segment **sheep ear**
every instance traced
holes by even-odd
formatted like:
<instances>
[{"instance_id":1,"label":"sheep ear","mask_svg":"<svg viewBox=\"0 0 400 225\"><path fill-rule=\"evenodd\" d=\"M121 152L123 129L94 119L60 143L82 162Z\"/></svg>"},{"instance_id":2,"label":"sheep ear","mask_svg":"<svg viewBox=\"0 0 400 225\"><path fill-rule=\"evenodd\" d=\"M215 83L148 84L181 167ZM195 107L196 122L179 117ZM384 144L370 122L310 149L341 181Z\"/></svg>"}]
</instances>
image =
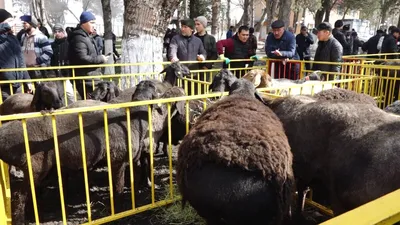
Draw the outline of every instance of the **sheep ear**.
<instances>
[{"instance_id":1,"label":"sheep ear","mask_svg":"<svg viewBox=\"0 0 400 225\"><path fill-rule=\"evenodd\" d=\"M262 78L261 74L257 73L254 78L254 86L257 87L261 84L261 80Z\"/></svg>"},{"instance_id":2,"label":"sheep ear","mask_svg":"<svg viewBox=\"0 0 400 225\"><path fill-rule=\"evenodd\" d=\"M177 114L178 113L182 115L186 114L185 113L185 101L178 101L180 102L176 102L175 106L177 110Z\"/></svg>"},{"instance_id":3,"label":"sheep ear","mask_svg":"<svg viewBox=\"0 0 400 225\"><path fill-rule=\"evenodd\" d=\"M255 98L260 101L265 105L267 105L267 103L266 103L258 92L257 90L255 93Z\"/></svg>"},{"instance_id":4,"label":"sheep ear","mask_svg":"<svg viewBox=\"0 0 400 225\"><path fill-rule=\"evenodd\" d=\"M43 87L44 84L42 83L38 83L35 90L33 98L31 104L31 108L35 110L33 111L37 111L41 110L41 94Z\"/></svg>"}]
</instances>

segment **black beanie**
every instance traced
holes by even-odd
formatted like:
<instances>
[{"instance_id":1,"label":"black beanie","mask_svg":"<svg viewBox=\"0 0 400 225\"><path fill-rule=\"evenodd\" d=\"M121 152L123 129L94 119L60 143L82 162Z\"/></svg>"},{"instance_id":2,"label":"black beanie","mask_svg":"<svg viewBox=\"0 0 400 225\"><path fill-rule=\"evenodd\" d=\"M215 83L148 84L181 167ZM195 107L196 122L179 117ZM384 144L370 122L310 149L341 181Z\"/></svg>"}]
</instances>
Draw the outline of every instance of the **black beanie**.
<instances>
[{"instance_id":1,"label":"black beanie","mask_svg":"<svg viewBox=\"0 0 400 225\"><path fill-rule=\"evenodd\" d=\"M191 19L183 19L185 20L181 20L181 25L184 25L189 27L193 30L194 30L195 24L195 22Z\"/></svg>"},{"instance_id":2,"label":"black beanie","mask_svg":"<svg viewBox=\"0 0 400 225\"><path fill-rule=\"evenodd\" d=\"M0 23L4 22L6 19L14 17L11 15L13 14L11 14L7 11L4 9L0 9Z\"/></svg>"}]
</instances>

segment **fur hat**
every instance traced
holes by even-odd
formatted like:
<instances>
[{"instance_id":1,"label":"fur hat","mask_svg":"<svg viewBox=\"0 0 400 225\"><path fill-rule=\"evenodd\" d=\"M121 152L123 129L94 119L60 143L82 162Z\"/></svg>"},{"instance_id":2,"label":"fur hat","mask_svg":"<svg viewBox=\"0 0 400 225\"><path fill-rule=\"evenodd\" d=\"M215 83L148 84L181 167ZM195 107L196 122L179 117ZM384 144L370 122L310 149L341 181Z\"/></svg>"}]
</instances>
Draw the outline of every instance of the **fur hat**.
<instances>
[{"instance_id":1,"label":"fur hat","mask_svg":"<svg viewBox=\"0 0 400 225\"><path fill-rule=\"evenodd\" d=\"M30 15L24 15L20 17L21 21L25 22L29 24L33 27L36 28L38 23L36 19Z\"/></svg>"},{"instance_id":2,"label":"fur hat","mask_svg":"<svg viewBox=\"0 0 400 225\"><path fill-rule=\"evenodd\" d=\"M207 18L203 16L200 16L196 18L195 21L197 21L202 24L205 29L207 26Z\"/></svg>"},{"instance_id":3,"label":"fur hat","mask_svg":"<svg viewBox=\"0 0 400 225\"><path fill-rule=\"evenodd\" d=\"M10 14L7 10L3 9L0 9L0 23L4 22L6 19L14 17L11 15L13 14Z\"/></svg>"}]
</instances>

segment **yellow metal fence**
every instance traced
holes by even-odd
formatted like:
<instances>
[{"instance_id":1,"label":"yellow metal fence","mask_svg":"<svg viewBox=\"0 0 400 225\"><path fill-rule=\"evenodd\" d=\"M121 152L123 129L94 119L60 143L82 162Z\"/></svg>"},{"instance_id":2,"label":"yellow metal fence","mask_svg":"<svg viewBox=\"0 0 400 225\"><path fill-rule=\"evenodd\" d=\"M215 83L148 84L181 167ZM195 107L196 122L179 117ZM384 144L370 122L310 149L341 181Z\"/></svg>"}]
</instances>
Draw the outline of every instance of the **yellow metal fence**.
<instances>
[{"instance_id":1,"label":"yellow metal fence","mask_svg":"<svg viewBox=\"0 0 400 225\"><path fill-rule=\"evenodd\" d=\"M62 169L58 146L59 142L57 134L57 126L56 119L58 116L75 114L78 119L82 154L82 160L84 176L86 209L87 213L87 220L85 224L101 224L119 219L161 206L168 204L179 199L179 196L174 196L173 187L173 170L171 138L171 103L178 101L186 101L186 106L190 101L197 100L203 100L206 106L206 98L222 96L220 93L211 94L196 96L191 96L169 99L162 99L139 102L134 102L101 106L72 109L59 110L50 115L45 115L51 117L51 122L54 140L54 147L59 190L62 220L65 225L68 219L62 181ZM108 215L96 219L92 215L88 170L86 163L85 156L84 126L83 115L85 113L101 110L104 115L104 130L106 145L109 146L108 122L108 110L122 108L126 108L126 120L128 129L131 120L129 111L131 107L147 105L149 110L149 124L151 124L151 110L150 105L157 104L168 104L168 118L169 150L168 166L169 174L168 197L164 199L157 197L154 188L154 147L152 142L150 142L150 149L151 183L153 184L151 190L151 202L142 206L135 205L134 164L130 154L129 163L130 195L131 205L130 209L117 213L115 212L114 205L112 175L110 170L108 174L109 200L109 207L105 207L110 211ZM386 96L395 85L398 67L394 66L378 66L370 64L366 64L352 63L353 68L347 73L333 74L339 80L333 80L322 83L322 90L329 88L338 87L356 91L356 92L368 94L376 98L381 107L390 103L390 101L385 102ZM36 192L32 173L30 146L28 143L29 133L27 129L27 121L34 118L42 117L41 113L31 113L27 114L23 114L0 117L0 121L13 120L21 120L25 141L25 145L28 167L30 184L34 209L35 222L39 225L40 219L36 196ZM10 181L8 175L8 166L4 163L0 161L0 199L5 200L0 202L0 224L11 224L11 200ZM301 87L297 85L286 87L287 92L283 93L281 88L267 88L259 89L260 92L268 93L272 93L276 96L287 94L291 95L295 92L299 94L315 94L315 88L313 84L306 84ZM213 76L219 69L205 71L200 70L192 72L209 72L210 76L209 80L198 80L195 76L178 81L178 85L185 84L185 89L188 85L202 87L207 91ZM130 76L135 77L143 74L126 74L122 75L113 75L93 76L89 78L103 78L107 80L118 79L122 79L122 76ZM382 74L383 69L395 71L396 77L385 78ZM74 77L70 78L55 78L47 79L44 81L57 80L73 80L83 79L80 77ZM107 147L107 168L111 168L112 163L110 159L110 149ZM357 71L362 71L363 74L355 74L350 72L354 72L356 67L358 67ZM152 126L148 129L150 140L152 137ZM302 70L300 73L302 77L310 71ZM240 68L236 70L248 70L251 68ZM391 216L399 214L399 212L392 212ZM158 74L154 73L149 75L154 77ZM304 93L306 90L311 90L311 93ZM382 221L388 218L382 215ZM378 70L382 73L376 76ZM133 146L128 146L130 152ZM311 204L315 203L310 200L307 201ZM0 81L0 83L5 83L8 81ZM197 94L192 91L191 95ZM130 134L130 129L126 132ZM258 68L267 68L262 66ZM128 136L128 139L133 138Z\"/></svg>"}]
</instances>

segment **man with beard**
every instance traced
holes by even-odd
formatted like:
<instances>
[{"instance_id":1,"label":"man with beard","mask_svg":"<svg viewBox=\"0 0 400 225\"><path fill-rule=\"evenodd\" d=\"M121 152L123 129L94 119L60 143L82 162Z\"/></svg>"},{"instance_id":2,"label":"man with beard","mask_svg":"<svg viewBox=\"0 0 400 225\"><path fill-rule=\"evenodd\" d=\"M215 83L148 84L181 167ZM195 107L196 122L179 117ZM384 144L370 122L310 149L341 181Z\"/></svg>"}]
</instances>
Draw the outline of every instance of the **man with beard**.
<instances>
[{"instance_id":1,"label":"man with beard","mask_svg":"<svg viewBox=\"0 0 400 225\"><path fill-rule=\"evenodd\" d=\"M170 53L169 57L171 62L180 61L203 61L206 59L207 55L206 51L200 38L199 38L194 35L195 23L192 19L186 19L181 21L181 32L179 35L175 35L172 39L170 43ZM189 69L199 69L200 64L188 64Z\"/></svg>"}]
</instances>

